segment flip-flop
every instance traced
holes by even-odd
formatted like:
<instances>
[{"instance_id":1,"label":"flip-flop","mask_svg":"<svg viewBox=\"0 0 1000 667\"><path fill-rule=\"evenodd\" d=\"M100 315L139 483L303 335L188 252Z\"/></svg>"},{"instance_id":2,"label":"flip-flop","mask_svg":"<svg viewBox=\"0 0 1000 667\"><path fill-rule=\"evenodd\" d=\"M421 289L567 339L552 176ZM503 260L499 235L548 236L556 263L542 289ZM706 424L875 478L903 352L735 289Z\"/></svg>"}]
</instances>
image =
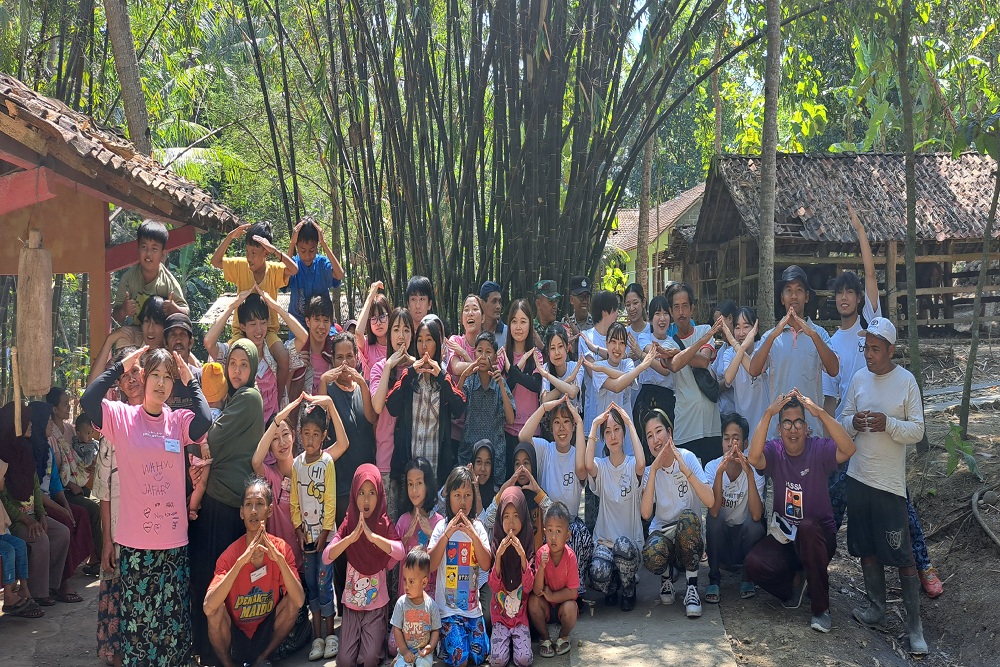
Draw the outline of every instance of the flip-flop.
<instances>
[{"instance_id":1,"label":"flip-flop","mask_svg":"<svg viewBox=\"0 0 1000 667\"><path fill-rule=\"evenodd\" d=\"M539 651L541 657L548 658L554 657L555 653L551 640L549 639L540 642Z\"/></svg>"},{"instance_id":2,"label":"flip-flop","mask_svg":"<svg viewBox=\"0 0 1000 667\"><path fill-rule=\"evenodd\" d=\"M88 576L93 577L99 577L101 568L101 566L98 562L98 564L89 565L82 567L82 573Z\"/></svg>"},{"instance_id":3,"label":"flip-flop","mask_svg":"<svg viewBox=\"0 0 1000 667\"><path fill-rule=\"evenodd\" d=\"M83 598L75 593L61 593L56 595L55 599L59 602L66 603L78 603L83 602Z\"/></svg>"},{"instance_id":4,"label":"flip-flop","mask_svg":"<svg viewBox=\"0 0 1000 667\"><path fill-rule=\"evenodd\" d=\"M564 655L571 650L571 645L570 641L566 638L561 637L556 640L556 655Z\"/></svg>"},{"instance_id":5,"label":"flip-flop","mask_svg":"<svg viewBox=\"0 0 1000 667\"><path fill-rule=\"evenodd\" d=\"M35 601L29 598L23 601L19 604L9 609L5 606L3 610L4 614L14 616L26 618L41 618L45 613Z\"/></svg>"},{"instance_id":6,"label":"flip-flop","mask_svg":"<svg viewBox=\"0 0 1000 667\"><path fill-rule=\"evenodd\" d=\"M755 583L751 582L744 581L740 583L740 598L745 599L755 597L756 593Z\"/></svg>"},{"instance_id":7,"label":"flip-flop","mask_svg":"<svg viewBox=\"0 0 1000 667\"><path fill-rule=\"evenodd\" d=\"M718 604L720 600L720 587L715 584L711 584L706 587L704 599L706 603Z\"/></svg>"},{"instance_id":8,"label":"flip-flop","mask_svg":"<svg viewBox=\"0 0 1000 667\"><path fill-rule=\"evenodd\" d=\"M34 598L35 602L39 605L43 607L48 607L56 605L56 599L50 596L46 597Z\"/></svg>"}]
</instances>

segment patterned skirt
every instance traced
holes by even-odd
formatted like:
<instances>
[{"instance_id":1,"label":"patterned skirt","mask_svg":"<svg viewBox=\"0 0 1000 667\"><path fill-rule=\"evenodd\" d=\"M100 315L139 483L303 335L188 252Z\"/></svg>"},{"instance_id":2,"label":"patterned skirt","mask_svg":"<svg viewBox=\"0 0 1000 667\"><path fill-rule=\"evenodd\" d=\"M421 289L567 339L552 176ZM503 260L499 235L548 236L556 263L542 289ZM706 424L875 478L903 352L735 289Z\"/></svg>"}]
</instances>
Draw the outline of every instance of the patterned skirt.
<instances>
[{"instance_id":1,"label":"patterned skirt","mask_svg":"<svg viewBox=\"0 0 1000 667\"><path fill-rule=\"evenodd\" d=\"M187 546L166 550L146 550L120 546L119 566L121 602L120 607L120 636L123 664L130 665L169 666L190 664L191 624L189 605L189 564Z\"/></svg>"},{"instance_id":2,"label":"patterned skirt","mask_svg":"<svg viewBox=\"0 0 1000 667\"><path fill-rule=\"evenodd\" d=\"M116 570L113 577L101 578L98 596L98 613L97 630L98 656L110 663L115 657L121 655L120 616L121 594L120 578Z\"/></svg>"}]
</instances>

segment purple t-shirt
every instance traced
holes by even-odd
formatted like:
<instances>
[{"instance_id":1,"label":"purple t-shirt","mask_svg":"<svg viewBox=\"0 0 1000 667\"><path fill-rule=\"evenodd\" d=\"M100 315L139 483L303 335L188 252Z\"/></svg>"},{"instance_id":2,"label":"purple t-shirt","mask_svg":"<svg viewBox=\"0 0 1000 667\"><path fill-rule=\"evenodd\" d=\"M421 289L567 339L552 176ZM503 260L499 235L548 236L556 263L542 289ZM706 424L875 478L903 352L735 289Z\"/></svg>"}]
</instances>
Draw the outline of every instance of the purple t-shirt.
<instances>
[{"instance_id":1,"label":"purple t-shirt","mask_svg":"<svg viewBox=\"0 0 1000 667\"><path fill-rule=\"evenodd\" d=\"M766 442L763 450L766 466L761 472L772 477L774 485L773 511L783 517L791 524L797 524L804 518L815 518L832 533L837 532L828 487L828 478L837 468L837 447L833 440L828 438L808 437L803 452L797 456L788 456L780 438Z\"/></svg>"}]
</instances>

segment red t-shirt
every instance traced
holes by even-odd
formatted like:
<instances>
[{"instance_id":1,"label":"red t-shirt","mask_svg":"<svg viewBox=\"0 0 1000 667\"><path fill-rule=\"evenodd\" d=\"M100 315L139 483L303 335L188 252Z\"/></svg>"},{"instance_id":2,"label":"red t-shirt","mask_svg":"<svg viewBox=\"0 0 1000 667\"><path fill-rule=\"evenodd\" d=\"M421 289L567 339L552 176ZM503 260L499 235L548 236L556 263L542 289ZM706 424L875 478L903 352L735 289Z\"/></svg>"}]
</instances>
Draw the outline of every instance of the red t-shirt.
<instances>
[{"instance_id":1,"label":"red t-shirt","mask_svg":"<svg viewBox=\"0 0 1000 667\"><path fill-rule=\"evenodd\" d=\"M269 615L286 593L280 568L274 561L265 555L263 566L255 570L251 562L244 565L226 599L226 605L234 624L248 637L253 637L259 624ZM247 547L247 539L244 535L230 545L217 561L215 572L210 588L217 585L232 569ZM278 552L284 556L294 576L298 579L297 564L291 547L279 537L269 534L268 536Z\"/></svg>"},{"instance_id":2,"label":"red t-shirt","mask_svg":"<svg viewBox=\"0 0 1000 667\"><path fill-rule=\"evenodd\" d=\"M545 566L544 573L544 584L550 588L553 592L568 588L575 591L579 590L580 584L578 569L578 563L576 555L568 543L565 547L559 565L555 564L554 560L549 554L549 559ZM549 552L549 545L545 544L538 549L535 559L536 566L541 564L541 554Z\"/></svg>"}]
</instances>

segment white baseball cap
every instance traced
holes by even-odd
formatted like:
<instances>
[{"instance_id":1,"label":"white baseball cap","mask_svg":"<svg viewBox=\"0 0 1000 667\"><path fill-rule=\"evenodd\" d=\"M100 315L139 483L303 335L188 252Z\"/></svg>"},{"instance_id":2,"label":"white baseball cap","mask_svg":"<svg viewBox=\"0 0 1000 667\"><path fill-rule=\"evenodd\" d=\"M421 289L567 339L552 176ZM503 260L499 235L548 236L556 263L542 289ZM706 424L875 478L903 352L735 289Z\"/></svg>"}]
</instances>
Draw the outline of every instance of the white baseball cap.
<instances>
[{"instance_id":1,"label":"white baseball cap","mask_svg":"<svg viewBox=\"0 0 1000 667\"><path fill-rule=\"evenodd\" d=\"M864 336L868 334L875 335L885 340L891 345L895 345L897 338L896 328L889 319L882 317L875 317L869 323L867 329L862 329L857 335Z\"/></svg>"}]
</instances>

